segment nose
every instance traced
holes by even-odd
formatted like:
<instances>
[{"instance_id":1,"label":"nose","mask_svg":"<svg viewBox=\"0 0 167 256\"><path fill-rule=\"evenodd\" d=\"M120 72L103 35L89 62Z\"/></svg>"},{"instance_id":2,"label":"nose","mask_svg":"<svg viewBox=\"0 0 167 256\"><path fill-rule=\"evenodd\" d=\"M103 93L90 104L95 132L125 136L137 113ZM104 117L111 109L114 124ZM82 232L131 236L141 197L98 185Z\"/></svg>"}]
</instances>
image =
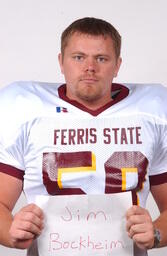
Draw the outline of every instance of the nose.
<instances>
[{"instance_id":1,"label":"nose","mask_svg":"<svg viewBox=\"0 0 167 256\"><path fill-rule=\"evenodd\" d=\"M86 72L95 73L97 68L96 61L92 58L87 58L85 61L85 70Z\"/></svg>"}]
</instances>

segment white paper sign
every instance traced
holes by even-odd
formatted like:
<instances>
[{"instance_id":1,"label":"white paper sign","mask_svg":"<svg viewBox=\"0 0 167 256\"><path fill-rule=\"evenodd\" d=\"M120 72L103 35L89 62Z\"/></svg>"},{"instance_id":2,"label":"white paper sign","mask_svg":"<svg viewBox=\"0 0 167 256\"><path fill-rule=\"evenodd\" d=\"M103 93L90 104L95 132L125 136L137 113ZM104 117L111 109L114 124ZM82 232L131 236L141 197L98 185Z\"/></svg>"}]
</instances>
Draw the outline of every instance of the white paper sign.
<instances>
[{"instance_id":1,"label":"white paper sign","mask_svg":"<svg viewBox=\"0 0 167 256\"><path fill-rule=\"evenodd\" d=\"M45 227L41 235L38 239L39 256L44 256L88 256L133 256L133 244L131 239L127 235L125 228L125 212L131 205L131 196L130 192L121 193L100 195L87 195L53 196L52 197L46 196L38 196L36 199L36 203L44 210L45 216Z\"/></svg>"}]
</instances>

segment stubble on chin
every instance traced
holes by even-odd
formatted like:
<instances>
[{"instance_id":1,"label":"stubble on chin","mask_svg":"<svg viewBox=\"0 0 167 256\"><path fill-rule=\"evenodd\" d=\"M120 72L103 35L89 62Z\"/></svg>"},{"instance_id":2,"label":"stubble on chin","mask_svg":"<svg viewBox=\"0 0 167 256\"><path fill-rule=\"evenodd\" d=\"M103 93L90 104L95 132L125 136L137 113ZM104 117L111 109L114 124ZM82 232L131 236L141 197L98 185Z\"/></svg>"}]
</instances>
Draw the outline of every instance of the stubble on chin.
<instances>
[{"instance_id":1,"label":"stubble on chin","mask_svg":"<svg viewBox=\"0 0 167 256\"><path fill-rule=\"evenodd\" d=\"M98 101L101 97L102 96L98 93L96 93L92 90L88 89L83 91L81 90L82 91L77 91L76 94L77 98L81 100L86 102L91 103Z\"/></svg>"}]
</instances>

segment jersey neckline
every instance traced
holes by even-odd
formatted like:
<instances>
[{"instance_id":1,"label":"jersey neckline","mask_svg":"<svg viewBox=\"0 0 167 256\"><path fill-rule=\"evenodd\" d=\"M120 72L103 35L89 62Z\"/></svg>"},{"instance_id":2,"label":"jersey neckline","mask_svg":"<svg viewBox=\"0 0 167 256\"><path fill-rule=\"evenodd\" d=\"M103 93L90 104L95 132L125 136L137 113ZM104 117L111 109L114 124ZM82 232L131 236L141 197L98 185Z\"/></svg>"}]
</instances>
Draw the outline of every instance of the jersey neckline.
<instances>
[{"instance_id":1,"label":"jersey neckline","mask_svg":"<svg viewBox=\"0 0 167 256\"><path fill-rule=\"evenodd\" d=\"M113 100L103 106L98 109L94 110L92 110L86 107L80 103L75 100L73 100L69 99L66 95L66 84L62 84L58 89L58 93L60 98L65 101L78 108L82 110L83 111L87 112L92 115L95 116L99 115L101 113L113 105L117 103L127 97L129 93L129 89L125 86L121 84L116 83L112 83L112 87L111 94L113 96L111 96Z\"/></svg>"}]
</instances>

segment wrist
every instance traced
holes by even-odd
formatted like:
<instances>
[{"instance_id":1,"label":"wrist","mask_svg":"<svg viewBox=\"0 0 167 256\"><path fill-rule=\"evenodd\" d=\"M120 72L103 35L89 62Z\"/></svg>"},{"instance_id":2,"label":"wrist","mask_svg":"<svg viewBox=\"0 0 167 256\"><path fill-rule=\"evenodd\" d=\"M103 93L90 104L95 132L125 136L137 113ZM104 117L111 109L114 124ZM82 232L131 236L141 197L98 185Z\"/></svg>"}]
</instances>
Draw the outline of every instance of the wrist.
<instances>
[{"instance_id":1,"label":"wrist","mask_svg":"<svg viewBox=\"0 0 167 256\"><path fill-rule=\"evenodd\" d=\"M158 248L161 242L161 235L160 231L156 228L154 228L154 243L152 248Z\"/></svg>"}]
</instances>

